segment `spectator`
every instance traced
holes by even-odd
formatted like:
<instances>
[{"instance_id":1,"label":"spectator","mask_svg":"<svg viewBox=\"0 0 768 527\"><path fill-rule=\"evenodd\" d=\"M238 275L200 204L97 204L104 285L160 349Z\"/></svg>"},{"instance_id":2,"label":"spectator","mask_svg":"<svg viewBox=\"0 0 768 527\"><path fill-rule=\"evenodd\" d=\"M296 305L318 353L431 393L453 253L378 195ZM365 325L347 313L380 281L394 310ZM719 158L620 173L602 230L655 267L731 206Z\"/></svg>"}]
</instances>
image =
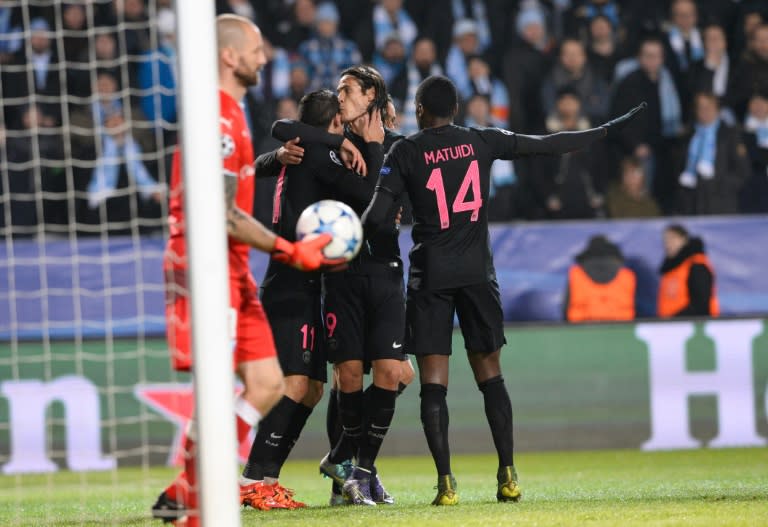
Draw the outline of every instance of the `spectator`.
<instances>
[{"instance_id":1,"label":"spectator","mask_svg":"<svg viewBox=\"0 0 768 527\"><path fill-rule=\"evenodd\" d=\"M418 128L416 120L414 101L417 87L424 79L431 75L442 75L442 69L437 60L436 50L434 42L427 38L421 38L415 42L410 58L406 63L404 70L395 78L390 87L390 92L397 105L403 109L401 113L401 132L405 135L417 132Z\"/></svg>"},{"instance_id":2,"label":"spectator","mask_svg":"<svg viewBox=\"0 0 768 527\"><path fill-rule=\"evenodd\" d=\"M125 43L125 49L120 50L121 55L125 54L137 57L151 48L148 17L144 0L116 0L108 3L109 9L98 21L98 25L116 28L121 25L121 36L120 43Z\"/></svg>"},{"instance_id":3,"label":"spectator","mask_svg":"<svg viewBox=\"0 0 768 527\"><path fill-rule=\"evenodd\" d=\"M517 178L513 162L509 160L495 160L491 166L490 175L490 184L488 216L490 221L509 221L517 216L517 199L516 182ZM482 128L495 126L492 115L491 104L487 96L480 94L474 94L467 104L464 125L468 127L478 127Z\"/></svg>"},{"instance_id":4,"label":"spectator","mask_svg":"<svg viewBox=\"0 0 768 527\"><path fill-rule=\"evenodd\" d=\"M587 55L587 61L592 66L593 70L602 81L608 85L612 82L614 75L614 69L619 57L618 45L615 30L609 19L602 15L593 17L589 24L589 31Z\"/></svg>"},{"instance_id":5,"label":"spectator","mask_svg":"<svg viewBox=\"0 0 768 527\"><path fill-rule=\"evenodd\" d=\"M51 40L51 31L48 22L42 18L35 18L30 23L30 38L28 43L31 53L28 57L25 47L20 48L13 56L9 64L3 67L2 79L3 97L6 108L6 123L21 123L21 114L28 103L27 98L33 93L37 95L50 98L43 103L44 113L51 116L59 123L60 118L60 105L58 101L62 95L59 82L59 69L61 65ZM27 74L31 70L31 80ZM12 102L8 99L17 99Z\"/></svg>"},{"instance_id":6,"label":"spectator","mask_svg":"<svg viewBox=\"0 0 768 527\"><path fill-rule=\"evenodd\" d=\"M468 73L473 95L482 95L486 97L490 103L490 112L491 123L487 125L505 128L508 124L509 118L509 107L510 103L508 93L503 83L498 79L492 76L490 66L482 56L476 55L468 57Z\"/></svg>"},{"instance_id":7,"label":"spectator","mask_svg":"<svg viewBox=\"0 0 768 527\"><path fill-rule=\"evenodd\" d=\"M665 228L663 236L665 258L660 268L661 277L659 286L657 314L661 318L703 316L711 316L715 317L719 315L719 305L716 292L713 268L705 252L703 241L697 237L691 237L683 225L673 224Z\"/></svg>"},{"instance_id":8,"label":"spectator","mask_svg":"<svg viewBox=\"0 0 768 527\"><path fill-rule=\"evenodd\" d=\"M553 110L557 93L562 89L568 87L577 93L584 106L583 110L585 115L593 122L601 122L605 116L607 110L608 94L608 87L592 70L587 61L587 54L582 43L575 39L566 39L561 43L558 61L552 69L542 87L544 111L548 114Z\"/></svg>"},{"instance_id":9,"label":"spectator","mask_svg":"<svg viewBox=\"0 0 768 527\"><path fill-rule=\"evenodd\" d=\"M475 55L481 52L479 41L477 34L477 24L474 20L468 19L462 19L455 22L453 31L454 42L448 52L446 59L446 75L453 80L457 88L462 99L467 100L472 94L472 87L468 75L468 66L467 68L468 57Z\"/></svg>"},{"instance_id":10,"label":"spectator","mask_svg":"<svg viewBox=\"0 0 768 527\"><path fill-rule=\"evenodd\" d=\"M164 198L164 189L151 175L154 164L147 165L144 160L145 154L154 152L153 134L140 109L125 105L120 95L117 79L107 72L101 72L97 75L96 98L90 106L78 108L73 113L71 119L73 156L87 166L78 169L76 175L76 188L87 193L87 201L78 203L79 223L90 224L109 224L109 232L125 234L132 231L130 222L138 216L159 219L160 205ZM137 201L137 189L142 199Z\"/></svg>"},{"instance_id":11,"label":"spectator","mask_svg":"<svg viewBox=\"0 0 768 527\"><path fill-rule=\"evenodd\" d=\"M342 70L361 62L361 56L355 44L339 35L338 30L339 15L336 6L332 3L327 2L321 4L317 7L315 24L316 36L302 43L299 47L299 53L304 60L309 70L310 90L326 89L335 89L337 80Z\"/></svg>"},{"instance_id":12,"label":"spectator","mask_svg":"<svg viewBox=\"0 0 768 527\"><path fill-rule=\"evenodd\" d=\"M307 67L302 61L297 61L291 64L289 83L289 97L293 99L298 103L303 95L309 91L309 75Z\"/></svg>"},{"instance_id":13,"label":"spectator","mask_svg":"<svg viewBox=\"0 0 768 527\"><path fill-rule=\"evenodd\" d=\"M673 0L670 9L670 24L667 30L665 40L665 62L668 68L673 75L682 100L688 100L688 89L689 85L688 74L691 67L694 63L704 58L704 48L700 32L697 27L698 21L698 10L694 0ZM688 108L683 108L685 114Z\"/></svg>"},{"instance_id":14,"label":"spectator","mask_svg":"<svg viewBox=\"0 0 768 527\"><path fill-rule=\"evenodd\" d=\"M617 66L617 84L614 90L609 115L621 115L644 100L649 107L631 124L622 130L616 142L621 157L634 156L643 162L645 172L655 196L664 209L673 207L674 187L667 182L674 178L666 172L671 155L669 141L677 138L682 132L681 102L672 76L663 66L664 58L663 44L657 39L649 38L641 44L636 62L632 60L624 61Z\"/></svg>"},{"instance_id":15,"label":"spectator","mask_svg":"<svg viewBox=\"0 0 768 527\"><path fill-rule=\"evenodd\" d=\"M68 62L77 60L84 51L87 51L89 43L87 33L88 28L86 17L85 6L77 3L63 5L62 10L62 24L64 32L62 39L63 43L65 60Z\"/></svg>"},{"instance_id":16,"label":"spectator","mask_svg":"<svg viewBox=\"0 0 768 527\"><path fill-rule=\"evenodd\" d=\"M0 5L0 64L7 64L11 61L15 53L22 48L24 36L22 30L22 12L20 6L16 6Z\"/></svg>"},{"instance_id":17,"label":"spectator","mask_svg":"<svg viewBox=\"0 0 768 527\"><path fill-rule=\"evenodd\" d=\"M104 72L108 72L116 78L122 78L122 72L120 66L120 54L118 48L117 39L114 33L107 29L101 29L94 37L93 51L95 62L91 62L91 50L87 49L80 54L77 61L68 64L68 89L70 94L83 98L90 97L93 83L92 75L96 69Z\"/></svg>"},{"instance_id":18,"label":"spectator","mask_svg":"<svg viewBox=\"0 0 768 527\"><path fill-rule=\"evenodd\" d=\"M575 262L569 269L564 306L565 319L570 322L623 321L632 321L635 317L636 274L624 264L624 258L618 246L609 241L605 236L597 235L590 238L586 248L575 257Z\"/></svg>"},{"instance_id":19,"label":"spectator","mask_svg":"<svg viewBox=\"0 0 768 527\"><path fill-rule=\"evenodd\" d=\"M375 52L373 58L373 65L381 74L386 84L389 85L403 70L405 66L406 56L406 49L397 32L393 32L385 41L380 50Z\"/></svg>"},{"instance_id":20,"label":"spectator","mask_svg":"<svg viewBox=\"0 0 768 527\"><path fill-rule=\"evenodd\" d=\"M256 23L257 22L255 9L253 3L249 0L216 0L216 11L218 14L227 13L235 14L246 18L252 22Z\"/></svg>"},{"instance_id":21,"label":"spectator","mask_svg":"<svg viewBox=\"0 0 768 527\"><path fill-rule=\"evenodd\" d=\"M273 35L269 38L275 46L283 48L291 52L297 51L301 43L310 39L315 26L316 8L314 0L295 0L292 5L289 11L289 15L276 20L273 27L268 27L260 26L269 35Z\"/></svg>"},{"instance_id":22,"label":"spectator","mask_svg":"<svg viewBox=\"0 0 768 527\"><path fill-rule=\"evenodd\" d=\"M599 168L599 163L604 156L597 154L599 146L595 145L589 149L570 153L560 156L544 156L530 160L534 176L531 183L535 193L544 205L546 217L553 219L584 219L602 216L604 200L602 193L602 182L593 176L601 176L604 171ZM558 95L554 112L547 120L547 133L554 133L564 131L578 131L590 128L590 121L583 115L581 101L574 91L565 89Z\"/></svg>"},{"instance_id":23,"label":"spectator","mask_svg":"<svg viewBox=\"0 0 768 527\"><path fill-rule=\"evenodd\" d=\"M4 225L12 228L15 236L23 234L32 235L38 231L37 224L44 221L66 224L66 203L62 200L66 187L62 171L63 159L63 141L58 128L54 128L55 122L53 117L45 114L42 106L29 105L22 111L20 129L8 133L4 143L8 164L7 180L9 188L0 190L0 194L8 196L10 211L10 225ZM0 223L4 223L6 214L0 214ZM55 200L52 195L55 192L61 193ZM6 180L3 176L0 180L0 186Z\"/></svg>"},{"instance_id":24,"label":"spectator","mask_svg":"<svg viewBox=\"0 0 768 527\"><path fill-rule=\"evenodd\" d=\"M620 24L620 9L618 3L613 0L586 0L579 2L573 2L575 5L568 10L565 15L565 33L569 35L576 35L583 36L584 28L589 28L596 19L600 18L606 21L611 27L611 32L618 31Z\"/></svg>"},{"instance_id":25,"label":"spectator","mask_svg":"<svg viewBox=\"0 0 768 527\"><path fill-rule=\"evenodd\" d=\"M606 197L606 207L608 218L644 218L661 216L661 212L655 200L650 195L643 170L643 164L635 158L629 157L621 161L621 179L620 184L613 184L608 191Z\"/></svg>"},{"instance_id":26,"label":"spectator","mask_svg":"<svg viewBox=\"0 0 768 527\"><path fill-rule=\"evenodd\" d=\"M170 9L161 9L157 14L158 48L145 53L138 65L137 78L137 87L143 92L139 97L141 108L146 118L160 130L167 130L169 124L175 124L177 120L177 104L176 100L177 80L175 74L176 42L175 14ZM172 137L168 137L169 143L173 144Z\"/></svg>"},{"instance_id":27,"label":"spectator","mask_svg":"<svg viewBox=\"0 0 768 527\"><path fill-rule=\"evenodd\" d=\"M465 16L455 17L450 9L446 9L448 2L427 2L423 0L405 0L405 7L419 29L419 36L416 40L425 38L434 42L438 63L443 64L453 39L453 29L455 20L469 18ZM349 0L358 3L358 0Z\"/></svg>"},{"instance_id":28,"label":"spectator","mask_svg":"<svg viewBox=\"0 0 768 527\"><path fill-rule=\"evenodd\" d=\"M702 92L695 95L695 107L696 121L695 130L688 144L686 165L678 180L680 187L680 211L685 214L724 214L739 213L739 196L742 186L748 177L749 165L745 147L742 142L738 131L722 121L719 116L719 103L715 94Z\"/></svg>"},{"instance_id":29,"label":"spectator","mask_svg":"<svg viewBox=\"0 0 768 527\"><path fill-rule=\"evenodd\" d=\"M290 55L285 49L275 46L267 39L265 38L263 42L267 63L262 69L260 75L261 81L255 86L249 87L249 93L257 100L262 101L273 102L290 95L290 80L292 63Z\"/></svg>"},{"instance_id":30,"label":"spectator","mask_svg":"<svg viewBox=\"0 0 768 527\"><path fill-rule=\"evenodd\" d=\"M544 133L546 116L541 97L541 86L552 65L552 42L546 31L543 12L537 8L528 8L520 12L516 19L516 27L520 42L508 51L504 59L503 77L508 90L512 106L509 111L511 115L509 128L524 133Z\"/></svg>"},{"instance_id":31,"label":"spectator","mask_svg":"<svg viewBox=\"0 0 768 527\"><path fill-rule=\"evenodd\" d=\"M690 87L687 93L711 92L717 95L722 105L727 99L727 89L733 82L732 76L733 72L728 54L726 36L723 27L719 25L713 24L705 28L703 34L704 57L691 66L690 77Z\"/></svg>"},{"instance_id":32,"label":"spectator","mask_svg":"<svg viewBox=\"0 0 768 527\"><path fill-rule=\"evenodd\" d=\"M744 139L750 159L752 168L749 180L742 193L742 210L746 212L759 213L768 212L768 94L757 93L749 100L748 113L744 125Z\"/></svg>"},{"instance_id":33,"label":"spectator","mask_svg":"<svg viewBox=\"0 0 768 527\"><path fill-rule=\"evenodd\" d=\"M408 13L403 7L403 0L380 0L373 9L373 32L375 47L380 53L384 53L384 48L393 34L397 34L399 40L404 47L404 55L410 53L411 47L418 34L418 29Z\"/></svg>"},{"instance_id":34,"label":"spectator","mask_svg":"<svg viewBox=\"0 0 768 527\"><path fill-rule=\"evenodd\" d=\"M478 40L478 52L486 52L491 46L492 42L489 16L485 0L451 0L451 12L454 21L470 20L475 23L476 36Z\"/></svg>"},{"instance_id":35,"label":"spectator","mask_svg":"<svg viewBox=\"0 0 768 527\"><path fill-rule=\"evenodd\" d=\"M748 49L739 63L732 87L729 91L731 96L729 105L741 121L745 117L747 103L754 92L768 92L768 23L755 28L750 39Z\"/></svg>"}]
</instances>

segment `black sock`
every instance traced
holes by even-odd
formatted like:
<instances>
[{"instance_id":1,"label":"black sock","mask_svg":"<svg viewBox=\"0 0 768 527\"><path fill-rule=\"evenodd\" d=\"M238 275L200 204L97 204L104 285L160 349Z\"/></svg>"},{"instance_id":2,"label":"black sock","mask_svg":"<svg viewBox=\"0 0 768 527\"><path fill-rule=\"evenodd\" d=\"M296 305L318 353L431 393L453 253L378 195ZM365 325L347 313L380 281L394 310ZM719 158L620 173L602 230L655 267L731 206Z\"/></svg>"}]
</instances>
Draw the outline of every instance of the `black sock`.
<instances>
[{"instance_id":1,"label":"black sock","mask_svg":"<svg viewBox=\"0 0 768 527\"><path fill-rule=\"evenodd\" d=\"M514 449L513 434L513 422L512 407L508 392L505 386L503 377L500 375L477 384L483 394L485 411L498 455L500 467L513 466L513 453Z\"/></svg>"},{"instance_id":2,"label":"black sock","mask_svg":"<svg viewBox=\"0 0 768 527\"><path fill-rule=\"evenodd\" d=\"M388 390L372 385L370 390L366 412L368 416L365 433L360 445L357 465L362 468L371 471L385 436L389 429L394 414L397 391L393 390Z\"/></svg>"},{"instance_id":3,"label":"black sock","mask_svg":"<svg viewBox=\"0 0 768 527\"><path fill-rule=\"evenodd\" d=\"M340 463L345 460L350 459L356 454L358 448L359 440L362 435L363 425L362 426L364 394L362 390L349 393L339 391L339 414L343 429L342 437L332 450L329 459L332 463Z\"/></svg>"},{"instance_id":4,"label":"black sock","mask_svg":"<svg viewBox=\"0 0 768 527\"><path fill-rule=\"evenodd\" d=\"M296 408L289 424L281 441L275 458L265 465L264 470L264 477L279 478L280 471L297 441L313 409L304 405L299 403Z\"/></svg>"},{"instance_id":5,"label":"black sock","mask_svg":"<svg viewBox=\"0 0 768 527\"><path fill-rule=\"evenodd\" d=\"M299 405L287 396L283 396L277 404L259 424L258 430L250 451L248 461L243 471L243 477L255 480L263 480L266 468L275 464L279 458L279 453L294 413Z\"/></svg>"},{"instance_id":6,"label":"black sock","mask_svg":"<svg viewBox=\"0 0 768 527\"><path fill-rule=\"evenodd\" d=\"M334 447L339 441L343 430L339 414L338 399L339 392L335 389L331 389L329 395L328 407L326 417L326 430L329 442L329 450L333 449Z\"/></svg>"},{"instance_id":7,"label":"black sock","mask_svg":"<svg viewBox=\"0 0 768 527\"><path fill-rule=\"evenodd\" d=\"M446 475L451 473L450 462L450 450L448 440L448 432L449 418L446 400L447 388L439 384L421 384L421 418L427 442L439 475Z\"/></svg>"}]
</instances>

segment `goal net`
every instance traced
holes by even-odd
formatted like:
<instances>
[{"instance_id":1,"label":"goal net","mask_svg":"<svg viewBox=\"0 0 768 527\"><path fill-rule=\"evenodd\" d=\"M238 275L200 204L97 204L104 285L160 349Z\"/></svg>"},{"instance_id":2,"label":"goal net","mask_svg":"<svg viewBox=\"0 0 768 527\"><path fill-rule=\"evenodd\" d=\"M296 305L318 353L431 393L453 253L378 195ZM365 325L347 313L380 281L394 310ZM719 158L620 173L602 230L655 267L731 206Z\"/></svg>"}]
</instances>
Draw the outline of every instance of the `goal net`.
<instances>
[{"instance_id":1,"label":"goal net","mask_svg":"<svg viewBox=\"0 0 768 527\"><path fill-rule=\"evenodd\" d=\"M175 32L174 6L163 0L92 0L86 1L12 0L0 2L0 117L0 418L0 525L53 525L63 515L79 508L81 523L106 524L104 512L120 506L122 483L132 483L132 498L148 505L132 515L147 517L149 507L175 470L154 468L178 462L178 450L193 403L188 377L171 372L164 337L164 299L162 267L170 160L177 140ZM112 487L110 502L90 506L92 490ZM69 488L66 500L51 491Z\"/></svg>"}]
</instances>

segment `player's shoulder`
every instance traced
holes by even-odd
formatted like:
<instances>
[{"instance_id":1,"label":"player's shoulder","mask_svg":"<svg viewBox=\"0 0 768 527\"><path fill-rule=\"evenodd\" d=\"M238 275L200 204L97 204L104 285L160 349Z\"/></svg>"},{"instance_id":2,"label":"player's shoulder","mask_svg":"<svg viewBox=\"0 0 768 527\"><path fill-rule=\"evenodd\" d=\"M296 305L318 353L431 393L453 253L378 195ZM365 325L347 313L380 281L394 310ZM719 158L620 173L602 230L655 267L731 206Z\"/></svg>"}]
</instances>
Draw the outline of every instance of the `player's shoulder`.
<instances>
[{"instance_id":1,"label":"player's shoulder","mask_svg":"<svg viewBox=\"0 0 768 527\"><path fill-rule=\"evenodd\" d=\"M330 146L318 143L309 143L300 145L304 148L303 164L316 167L333 166L343 166L343 162L338 152Z\"/></svg>"}]
</instances>

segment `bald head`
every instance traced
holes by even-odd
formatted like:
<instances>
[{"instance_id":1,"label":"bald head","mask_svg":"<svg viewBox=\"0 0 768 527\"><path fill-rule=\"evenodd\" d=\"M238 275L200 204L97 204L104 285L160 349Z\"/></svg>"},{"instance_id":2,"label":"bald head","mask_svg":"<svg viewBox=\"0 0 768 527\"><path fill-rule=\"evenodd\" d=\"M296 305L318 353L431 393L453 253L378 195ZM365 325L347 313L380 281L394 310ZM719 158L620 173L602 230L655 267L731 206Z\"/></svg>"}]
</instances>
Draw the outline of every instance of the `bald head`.
<instances>
[{"instance_id":1,"label":"bald head","mask_svg":"<svg viewBox=\"0 0 768 527\"><path fill-rule=\"evenodd\" d=\"M264 44L259 28L248 19L237 15L225 14L217 17L216 23L220 78L226 82L228 78L243 89L258 83L259 79L259 73L266 63Z\"/></svg>"},{"instance_id":2,"label":"bald head","mask_svg":"<svg viewBox=\"0 0 768 527\"><path fill-rule=\"evenodd\" d=\"M216 20L217 40L217 45L219 50L229 47L240 49L244 46L247 34L254 31L261 32L249 19L238 15L230 14L223 14L218 16Z\"/></svg>"}]
</instances>

